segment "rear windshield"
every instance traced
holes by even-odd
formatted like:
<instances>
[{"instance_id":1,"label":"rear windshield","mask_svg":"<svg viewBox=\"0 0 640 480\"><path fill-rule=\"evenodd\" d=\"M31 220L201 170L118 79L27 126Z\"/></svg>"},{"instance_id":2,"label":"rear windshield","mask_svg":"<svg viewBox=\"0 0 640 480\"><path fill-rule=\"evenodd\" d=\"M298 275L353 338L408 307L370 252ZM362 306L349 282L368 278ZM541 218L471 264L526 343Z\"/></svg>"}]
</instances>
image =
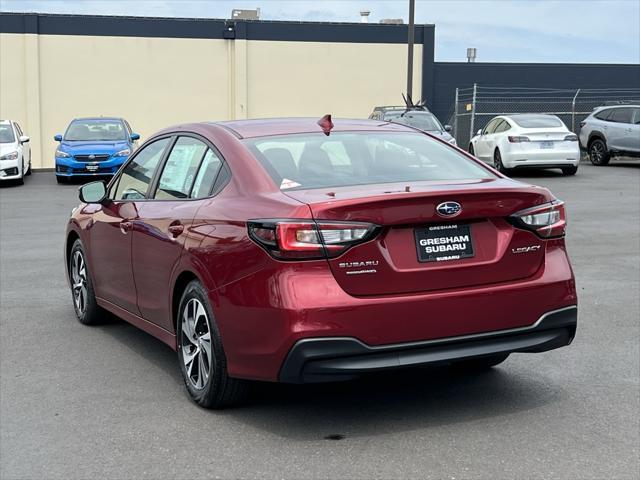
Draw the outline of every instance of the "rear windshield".
<instances>
[{"instance_id":1,"label":"rear windshield","mask_svg":"<svg viewBox=\"0 0 640 480\"><path fill-rule=\"evenodd\" d=\"M421 133L406 132L337 132L327 136L321 133L274 136L244 140L281 189L304 189L380 183L455 180L494 178L493 174L454 149Z\"/></svg>"},{"instance_id":2,"label":"rear windshield","mask_svg":"<svg viewBox=\"0 0 640 480\"><path fill-rule=\"evenodd\" d=\"M515 116L510 118L518 125L523 128L542 128L563 127L564 125L560 119L554 116L548 116L536 115L526 116Z\"/></svg>"},{"instance_id":3,"label":"rear windshield","mask_svg":"<svg viewBox=\"0 0 640 480\"><path fill-rule=\"evenodd\" d=\"M13 143L15 140L14 133L11 125L7 123L8 124L0 124L0 143Z\"/></svg>"},{"instance_id":4,"label":"rear windshield","mask_svg":"<svg viewBox=\"0 0 640 480\"><path fill-rule=\"evenodd\" d=\"M118 120L76 120L71 123L65 134L64 139L70 141L121 141L126 139L125 129L123 123Z\"/></svg>"},{"instance_id":5,"label":"rear windshield","mask_svg":"<svg viewBox=\"0 0 640 480\"><path fill-rule=\"evenodd\" d=\"M391 122L403 124L426 131L433 131L440 132L444 130L444 129L440 123L434 115L429 113L406 113L406 114L390 120Z\"/></svg>"}]
</instances>

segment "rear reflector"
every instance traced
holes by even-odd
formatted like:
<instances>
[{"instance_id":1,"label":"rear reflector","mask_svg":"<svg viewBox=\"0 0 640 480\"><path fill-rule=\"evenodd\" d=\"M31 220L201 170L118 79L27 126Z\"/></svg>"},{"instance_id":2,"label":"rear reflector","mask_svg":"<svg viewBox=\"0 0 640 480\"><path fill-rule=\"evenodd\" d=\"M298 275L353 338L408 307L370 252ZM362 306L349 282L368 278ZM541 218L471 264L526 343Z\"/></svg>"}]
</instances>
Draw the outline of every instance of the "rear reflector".
<instances>
[{"instance_id":1,"label":"rear reflector","mask_svg":"<svg viewBox=\"0 0 640 480\"><path fill-rule=\"evenodd\" d=\"M509 219L514 226L532 231L542 238L555 238L564 236L566 228L566 212L563 202L557 200L548 204L523 210L512 215Z\"/></svg>"},{"instance_id":2,"label":"rear reflector","mask_svg":"<svg viewBox=\"0 0 640 480\"><path fill-rule=\"evenodd\" d=\"M332 258L339 256L354 245L368 241L376 235L380 228L374 224L355 222L325 222L321 221L265 219L267 220L252 220L248 222L248 228L249 236L275 258L285 260Z\"/></svg>"}]
</instances>

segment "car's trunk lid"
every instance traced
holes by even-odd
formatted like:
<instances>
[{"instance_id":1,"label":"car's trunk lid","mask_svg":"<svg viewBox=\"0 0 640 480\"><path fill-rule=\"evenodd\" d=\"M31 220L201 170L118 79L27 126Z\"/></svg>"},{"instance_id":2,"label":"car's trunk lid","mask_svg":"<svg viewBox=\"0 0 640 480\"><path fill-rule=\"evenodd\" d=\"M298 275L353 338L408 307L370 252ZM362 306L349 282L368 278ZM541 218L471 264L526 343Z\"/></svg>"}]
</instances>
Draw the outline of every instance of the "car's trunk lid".
<instances>
[{"instance_id":1,"label":"car's trunk lid","mask_svg":"<svg viewBox=\"0 0 640 480\"><path fill-rule=\"evenodd\" d=\"M287 195L309 205L316 221L329 220L369 222L382 226L382 231L374 240L355 246L337 258L328 261L336 279L344 290L353 295L380 295L403 294L498 283L529 277L537 272L544 259L543 241L530 232L516 229L506 219L510 214L523 209L548 202L553 198L546 189L526 185L507 179L484 179L467 181L369 185L336 188L286 191ZM435 212L439 204L456 201L463 209L453 218L444 218ZM472 255L460 256L461 250L447 251L447 245L460 245L466 241L472 245ZM434 255L452 259L425 261L425 252L418 253L418 249L427 247L438 250ZM536 245L541 246L522 253L515 253L519 249ZM469 244L463 252L469 254Z\"/></svg>"}]
</instances>

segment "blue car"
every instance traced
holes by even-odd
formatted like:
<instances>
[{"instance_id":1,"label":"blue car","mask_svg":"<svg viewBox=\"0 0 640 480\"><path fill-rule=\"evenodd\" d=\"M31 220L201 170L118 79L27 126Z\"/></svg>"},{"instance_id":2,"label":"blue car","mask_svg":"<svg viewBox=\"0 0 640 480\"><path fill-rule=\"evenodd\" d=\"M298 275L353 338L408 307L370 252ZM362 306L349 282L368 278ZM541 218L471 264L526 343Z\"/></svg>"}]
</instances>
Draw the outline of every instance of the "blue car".
<instances>
[{"instance_id":1,"label":"blue car","mask_svg":"<svg viewBox=\"0 0 640 480\"><path fill-rule=\"evenodd\" d=\"M140 137L137 133L133 133L128 122L121 118L114 118L100 117L98 118L81 118L73 120L69 125L64 135L56 134L53 139L61 143L55 151L55 172L58 183L65 183L72 177L82 177L115 174L137 146L137 141Z\"/></svg>"}]
</instances>

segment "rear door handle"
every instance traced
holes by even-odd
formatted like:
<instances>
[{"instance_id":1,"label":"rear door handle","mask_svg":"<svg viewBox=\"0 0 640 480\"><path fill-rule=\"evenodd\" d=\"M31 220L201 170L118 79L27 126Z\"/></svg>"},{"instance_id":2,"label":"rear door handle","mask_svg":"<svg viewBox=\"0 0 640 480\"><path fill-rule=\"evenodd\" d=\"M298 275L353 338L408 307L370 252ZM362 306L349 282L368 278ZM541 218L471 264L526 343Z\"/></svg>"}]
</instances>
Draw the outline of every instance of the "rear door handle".
<instances>
[{"instance_id":1,"label":"rear door handle","mask_svg":"<svg viewBox=\"0 0 640 480\"><path fill-rule=\"evenodd\" d=\"M182 224L178 223L174 223L169 226L168 229L174 238L178 236L184 232L184 227Z\"/></svg>"}]
</instances>

